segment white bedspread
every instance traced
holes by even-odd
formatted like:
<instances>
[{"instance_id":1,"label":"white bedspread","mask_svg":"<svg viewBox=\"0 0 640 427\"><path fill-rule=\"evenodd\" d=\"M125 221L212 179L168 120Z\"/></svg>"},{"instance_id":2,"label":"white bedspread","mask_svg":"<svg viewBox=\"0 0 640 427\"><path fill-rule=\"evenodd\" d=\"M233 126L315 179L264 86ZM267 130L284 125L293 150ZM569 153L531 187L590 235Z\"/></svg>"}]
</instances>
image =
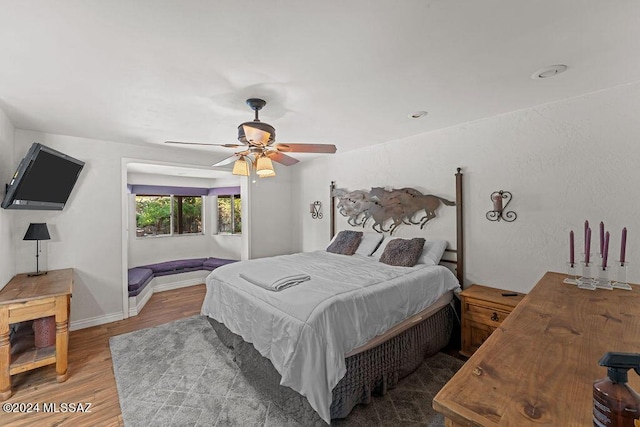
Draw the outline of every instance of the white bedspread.
<instances>
[{"instance_id":1,"label":"white bedspread","mask_svg":"<svg viewBox=\"0 0 640 427\"><path fill-rule=\"evenodd\" d=\"M344 357L347 352L364 344L406 318L428 307L444 293L459 287L457 280L450 270L441 266L392 267L369 257L339 255L323 251L318 251L269 258L269 262L277 264L279 269L286 268L307 273L311 279L296 286L275 292L263 289L238 277L248 263L265 262L264 259L228 264L213 271L206 279L207 290L201 313L213 318L254 346L263 356L268 358L282 377L281 384L289 387L306 397L311 405L325 421L330 422L330 407L333 389L346 372Z\"/></svg>"}]
</instances>

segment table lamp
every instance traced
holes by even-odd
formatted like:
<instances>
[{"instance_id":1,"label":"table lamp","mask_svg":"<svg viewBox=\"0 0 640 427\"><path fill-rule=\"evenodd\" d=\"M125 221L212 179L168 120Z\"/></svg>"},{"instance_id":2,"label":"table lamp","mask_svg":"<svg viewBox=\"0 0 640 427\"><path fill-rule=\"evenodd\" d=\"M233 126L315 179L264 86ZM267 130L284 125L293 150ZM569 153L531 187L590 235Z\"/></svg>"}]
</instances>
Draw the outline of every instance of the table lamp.
<instances>
[{"instance_id":1,"label":"table lamp","mask_svg":"<svg viewBox=\"0 0 640 427\"><path fill-rule=\"evenodd\" d=\"M39 241L42 240L50 240L50 237L46 223L30 223L27 231L23 239L24 240L36 240L36 272L28 273L27 276L37 276L42 275L48 273L46 271L42 272L39 269L39 254L40 250Z\"/></svg>"}]
</instances>

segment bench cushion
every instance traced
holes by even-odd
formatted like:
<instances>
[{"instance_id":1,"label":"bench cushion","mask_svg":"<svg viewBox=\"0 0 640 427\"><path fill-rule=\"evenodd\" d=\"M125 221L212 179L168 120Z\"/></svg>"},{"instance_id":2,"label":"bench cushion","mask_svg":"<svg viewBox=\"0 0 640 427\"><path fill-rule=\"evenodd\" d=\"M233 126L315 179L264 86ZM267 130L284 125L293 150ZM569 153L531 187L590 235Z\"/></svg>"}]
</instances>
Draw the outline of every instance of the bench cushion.
<instances>
[{"instance_id":1,"label":"bench cushion","mask_svg":"<svg viewBox=\"0 0 640 427\"><path fill-rule=\"evenodd\" d=\"M163 276L183 273L195 271L200 271L205 269L201 263L199 266L195 267L191 267L181 268L165 271L159 271L154 273L154 277L158 277Z\"/></svg>"},{"instance_id":2,"label":"bench cushion","mask_svg":"<svg viewBox=\"0 0 640 427\"><path fill-rule=\"evenodd\" d=\"M128 270L128 289L130 297L137 296L152 279L157 276L163 276L201 270L206 270L211 271L223 265L237 261L233 260L216 258L201 258L176 260L153 264L132 268Z\"/></svg>"},{"instance_id":3,"label":"bench cushion","mask_svg":"<svg viewBox=\"0 0 640 427\"><path fill-rule=\"evenodd\" d=\"M203 268L211 271L223 265L225 265L231 263L236 262L236 260L225 259L215 258L212 257L203 262Z\"/></svg>"},{"instance_id":4,"label":"bench cushion","mask_svg":"<svg viewBox=\"0 0 640 427\"><path fill-rule=\"evenodd\" d=\"M171 272L175 272L175 273L187 271L192 271L202 269L203 263L207 258L197 258L195 259L189 259L175 260L142 266L142 268L147 268L152 270L155 275L172 274Z\"/></svg>"},{"instance_id":5,"label":"bench cushion","mask_svg":"<svg viewBox=\"0 0 640 427\"><path fill-rule=\"evenodd\" d=\"M140 267L128 269L128 286L129 296L135 296L139 294L142 290L152 279L154 275L153 271L151 269Z\"/></svg>"}]
</instances>

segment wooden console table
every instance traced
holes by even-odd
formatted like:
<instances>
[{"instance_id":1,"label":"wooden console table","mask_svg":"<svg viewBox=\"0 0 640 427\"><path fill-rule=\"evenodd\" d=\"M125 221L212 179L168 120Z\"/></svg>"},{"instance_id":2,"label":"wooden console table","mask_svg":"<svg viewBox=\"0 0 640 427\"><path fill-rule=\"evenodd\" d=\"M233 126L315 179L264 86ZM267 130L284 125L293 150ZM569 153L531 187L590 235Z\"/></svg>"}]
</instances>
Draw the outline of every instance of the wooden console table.
<instances>
[{"instance_id":1,"label":"wooden console table","mask_svg":"<svg viewBox=\"0 0 640 427\"><path fill-rule=\"evenodd\" d=\"M563 284L564 274L547 272L532 290L434 398L433 408L445 416L447 426L524 426L528 425L577 426L592 426L592 387L594 380L606 377L607 369L598 365L598 360L608 351L640 353L640 286L633 285L633 290L583 290L574 285ZM636 391L640 390L640 377L630 370L629 383Z\"/></svg>"},{"instance_id":2,"label":"wooden console table","mask_svg":"<svg viewBox=\"0 0 640 427\"><path fill-rule=\"evenodd\" d=\"M0 401L8 399L11 395L11 376L22 372L56 363L57 381L62 382L67 379L68 328L70 301L73 282L73 269L52 270L45 275L29 277L25 274L16 275L0 292ZM55 315L56 329L56 335L55 346L29 350L28 352L18 355L11 355L11 345L9 337L10 324L41 318Z\"/></svg>"}]
</instances>

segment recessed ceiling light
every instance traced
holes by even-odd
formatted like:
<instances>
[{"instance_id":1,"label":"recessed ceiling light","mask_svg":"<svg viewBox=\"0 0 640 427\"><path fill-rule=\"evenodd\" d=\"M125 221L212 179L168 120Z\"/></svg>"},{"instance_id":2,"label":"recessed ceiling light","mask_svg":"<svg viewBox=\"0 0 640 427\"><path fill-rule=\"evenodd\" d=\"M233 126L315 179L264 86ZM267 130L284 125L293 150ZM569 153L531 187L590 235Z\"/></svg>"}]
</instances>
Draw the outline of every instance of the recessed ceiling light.
<instances>
[{"instance_id":1,"label":"recessed ceiling light","mask_svg":"<svg viewBox=\"0 0 640 427\"><path fill-rule=\"evenodd\" d=\"M410 118L415 119L423 117L427 115L429 113L426 111L417 111L412 113L411 113L407 116Z\"/></svg>"},{"instance_id":2,"label":"recessed ceiling light","mask_svg":"<svg viewBox=\"0 0 640 427\"><path fill-rule=\"evenodd\" d=\"M554 65L547 67L541 69L532 74L531 79L543 79L555 76L563 72L567 69L567 65L558 64L560 65Z\"/></svg>"}]
</instances>

